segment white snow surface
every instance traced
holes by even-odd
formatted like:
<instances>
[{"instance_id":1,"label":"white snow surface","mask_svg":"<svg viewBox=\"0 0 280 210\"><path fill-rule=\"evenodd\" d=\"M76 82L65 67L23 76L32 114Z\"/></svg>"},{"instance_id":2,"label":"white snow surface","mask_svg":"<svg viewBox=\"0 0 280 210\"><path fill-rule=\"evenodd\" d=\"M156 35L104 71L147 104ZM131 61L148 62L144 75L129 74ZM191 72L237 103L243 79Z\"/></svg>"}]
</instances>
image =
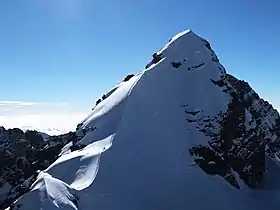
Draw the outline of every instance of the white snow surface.
<instances>
[{"instance_id":1,"label":"white snow surface","mask_svg":"<svg viewBox=\"0 0 280 210\"><path fill-rule=\"evenodd\" d=\"M53 177L47 173L41 172L38 177L36 181L33 183L32 187L33 187L31 191L23 196L23 198L27 200L31 199L33 201L31 202L24 203L23 209L42 209L38 206L44 205L43 209L53 209L61 208L70 209L78 209L72 201L74 197L73 193L74 191L64 182L58 179Z\"/></svg>"},{"instance_id":2,"label":"white snow surface","mask_svg":"<svg viewBox=\"0 0 280 210\"><path fill-rule=\"evenodd\" d=\"M120 83L108 97L95 107L90 116L85 119L77 132L82 138L78 143L88 145L84 148L73 152L69 151L70 144L65 146L59 158L52 165L39 175L38 179L32 186L32 191L23 196L16 204L22 204L20 210L49 210L61 208L65 209L98 210L179 210L194 209L198 210L213 209L277 209L280 203L278 186L256 191L243 187L239 190L231 186L222 178L205 174L194 162L188 151L191 146L207 142L209 137L205 136L196 129L195 125L186 121L186 116L182 107L187 104L191 110L204 110L200 115L209 116L215 116L219 111L225 112L230 99L228 95L217 88L209 79L217 80L225 73L218 68L219 64L211 60L210 52L204 45L200 38L191 31L184 31L173 38L161 51L163 60L142 71L126 82ZM184 60L188 61L178 68L172 67L171 62ZM73 205L73 195L79 195L78 206ZM205 65L191 71L187 69L202 63ZM83 136L82 129L95 128L89 131ZM279 171L275 164L271 162L272 167Z\"/></svg>"}]
</instances>

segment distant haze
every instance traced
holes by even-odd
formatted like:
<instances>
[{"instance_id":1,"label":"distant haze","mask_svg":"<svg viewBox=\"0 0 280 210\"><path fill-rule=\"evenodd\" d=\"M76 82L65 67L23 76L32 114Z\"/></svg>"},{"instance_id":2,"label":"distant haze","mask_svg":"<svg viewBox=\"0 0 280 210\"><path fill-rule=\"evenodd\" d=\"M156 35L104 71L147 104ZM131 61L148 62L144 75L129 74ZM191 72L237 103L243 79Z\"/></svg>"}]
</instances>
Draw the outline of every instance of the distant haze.
<instances>
[{"instance_id":1,"label":"distant haze","mask_svg":"<svg viewBox=\"0 0 280 210\"><path fill-rule=\"evenodd\" d=\"M0 124L6 128L13 128L17 127L25 130L29 129L32 130L34 129L51 135L55 135L75 130L76 126L88 113L86 112L82 112L76 109L65 103L44 103L34 102L12 101L0 101Z\"/></svg>"}]
</instances>

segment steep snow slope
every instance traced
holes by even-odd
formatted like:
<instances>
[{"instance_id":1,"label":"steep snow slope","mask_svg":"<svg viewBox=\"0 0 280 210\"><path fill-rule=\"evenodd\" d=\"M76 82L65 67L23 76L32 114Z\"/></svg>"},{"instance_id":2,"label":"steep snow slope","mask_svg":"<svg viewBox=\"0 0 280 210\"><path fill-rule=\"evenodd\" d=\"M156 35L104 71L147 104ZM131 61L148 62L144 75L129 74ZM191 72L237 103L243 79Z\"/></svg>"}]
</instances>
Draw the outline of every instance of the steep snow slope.
<instances>
[{"instance_id":1,"label":"steep snow slope","mask_svg":"<svg viewBox=\"0 0 280 210\"><path fill-rule=\"evenodd\" d=\"M78 125L77 134L80 138L77 145L88 145L81 149L71 152L70 145L66 145L61 156L52 165L39 175L38 179L32 186L32 190L16 202L15 207L22 210L53 209L61 208L70 209L126 210L130 209L137 210L174 209L178 210L193 209L276 209L279 205L278 197L279 193L278 184L274 186L270 183L278 183L276 174L280 173L277 161L267 157L267 164L268 175L259 191L253 190L246 185L246 179L238 177L242 173L229 163L226 167L227 173L212 176L208 176L198 160L204 160L199 151L199 145L206 145L213 140L213 137L201 129L206 123L227 113L234 97L225 89L233 86L226 79L226 73L224 69L219 63L215 54L205 41L191 31L184 31L171 39L169 43L155 55L157 62L152 61L148 68L139 73L126 82L122 82L111 91L109 96L95 107L90 115ZM216 158L208 162L209 165L218 165L227 161L223 152L215 152ZM223 129L216 120L211 126L211 132L216 134ZM251 126L250 114L247 109L245 127ZM241 154L245 156L253 153L245 145ZM219 81L223 81L225 87L214 85ZM256 147L263 144L256 141ZM229 182L228 176L232 177Z\"/></svg>"}]
</instances>

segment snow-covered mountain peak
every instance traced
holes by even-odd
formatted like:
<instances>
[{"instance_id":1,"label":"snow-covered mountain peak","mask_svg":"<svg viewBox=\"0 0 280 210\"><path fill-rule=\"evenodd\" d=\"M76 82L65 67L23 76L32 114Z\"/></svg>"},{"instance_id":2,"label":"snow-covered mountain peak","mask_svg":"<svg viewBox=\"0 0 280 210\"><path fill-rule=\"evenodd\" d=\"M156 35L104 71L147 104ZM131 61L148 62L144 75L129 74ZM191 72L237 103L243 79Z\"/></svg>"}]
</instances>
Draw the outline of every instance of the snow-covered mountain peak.
<instances>
[{"instance_id":1,"label":"snow-covered mountain peak","mask_svg":"<svg viewBox=\"0 0 280 210\"><path fill-rule=\"evenodd\" d=\"M208 70L212 70L207 74L213 73L211 74L225 74L225 70L222 68L215 68L213 61L216 62L218 61L217 57L215 53L211 48L209 42L200 37L190 30L186 30L176 35L171 39L169 41L163 48L153 55L155 60L160 58L165 59L169 62L176 68L178 68L182 65L187 65L190 69L194 68L198 68L202 66L207 67ZM211 71L216 71L212 73Z\"/></svg>"},{"instance_id":2,"label":"snow-covered mountain peak","mask_svg":"<svg viewBox=\"0 0 280 210\"><path fill-rule=\"evenodd\" d=\"M223 67L219 62L209 43L189 30L178 34L158 52L153 54L153 59L150 65L144 70L133 77L128 81L121 83L106 94L106 99L96 106L91 115L82 122L77 132L78 136L84 136L84 131L89 129L94 130L102 125L106 129L114 124L113 127L117 126L123 114L122 112L128 107L149 107L154 110L158 110L151 114L159 113L160 109L169 109L179 107L188 104L188 110L194 111L203 110L204 115L213 115L220 111L226 111L229 100L228 95L220 91L217 91L217 87L211 82L225 78L225 71ZM100 128L93 134L99 136L95 138L89 133L81 140L83 144L101 139L98 133L103 132ZM213 103L213 101L218 101L223 103ZM118 116L112 118L111 115ZM110 126L103 125L109 123ZM147 105L145 101L149 101Z\"/></svg>"},{"instance_id":3,"label":"snow-covered mountain peak","mask_svg":"<svg viewBox=\"0 0 280 210\"><path fill-rule=\"evenodd\" d=\"M184 58L184 56L188 56L189 54L193 54L196 50L200 50L204 48L204 45L202 40L200 37L190 30L186 30L186 31L181 32L176 35L172 38L169 41L163 48L160 52L165 54L171 58L176 58L176 56L179 60L181 55L181 58ZM171 52L176 52L175 54Z\"/></svg>"},{"instance_id":4,"label":"snow-covered mountain peak","mask_svg":"<svg viewBox=\"0 0 280 210\"><path fill-rule=\"evenodd\" d=\"M98 100L90 115L77 126L77 141L65 145L58 159L44 171L45 177L54 187L49 188L36 184L37 192L49 195L38 201L38 195L32 191L24 195L16 204L21 210L50 209L62 208L65 202L68 209L98 209L102 210L129 209L139 210L170 209L182 210L187 209L264 209L268 208L275 209L275 205L280 205L274 192L280 192L279 182L276 175L280 172L275 155L279 150L280 127L279 113L261 99L245 82L228 75L207 41L189 30L180 33L172 38L162 49L153 54L152 60L144 70L135 75L131 75L111 89ZM68 187L62 187L63 191L59 190L61 184ZM252 191L256 188L267 190Z\"/></svg>"}]
</instances>

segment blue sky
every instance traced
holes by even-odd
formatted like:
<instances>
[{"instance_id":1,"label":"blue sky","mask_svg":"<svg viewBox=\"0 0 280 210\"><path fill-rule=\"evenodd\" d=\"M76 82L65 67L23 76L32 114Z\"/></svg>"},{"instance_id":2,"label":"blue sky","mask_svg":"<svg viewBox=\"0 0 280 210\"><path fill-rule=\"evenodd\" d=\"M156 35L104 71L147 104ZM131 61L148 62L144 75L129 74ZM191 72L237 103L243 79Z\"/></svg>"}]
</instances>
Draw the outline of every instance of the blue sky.
<instances>
[{"instance_id":1,"label":"blue sky","mask_svg":"<svg viewBox=\"0 0 280 210\"><path fill-rule=\"evenodd\" d=\"M249 82L260 95L280 108L280 100L277 93L280 88L278 80L280 72L278 68L280 41L279 37L280 31L280 1L275 0L257 1L250 1L236 0L232 1L216 0L197 0L193 1L183 0L124 0L120 1L110 0L97 1L93 0L14 0L0 2L0 71L1 75L0 90L0 101L39 102L51 104L62 103L70 105L74 110L79 111L90 108L98 97L108 90L129 73L142 69L149 60L153 52L160 48L175 34L186 29L190 29L210 41L220 60L228 72Z\"/></svg>"}]
</instances>

